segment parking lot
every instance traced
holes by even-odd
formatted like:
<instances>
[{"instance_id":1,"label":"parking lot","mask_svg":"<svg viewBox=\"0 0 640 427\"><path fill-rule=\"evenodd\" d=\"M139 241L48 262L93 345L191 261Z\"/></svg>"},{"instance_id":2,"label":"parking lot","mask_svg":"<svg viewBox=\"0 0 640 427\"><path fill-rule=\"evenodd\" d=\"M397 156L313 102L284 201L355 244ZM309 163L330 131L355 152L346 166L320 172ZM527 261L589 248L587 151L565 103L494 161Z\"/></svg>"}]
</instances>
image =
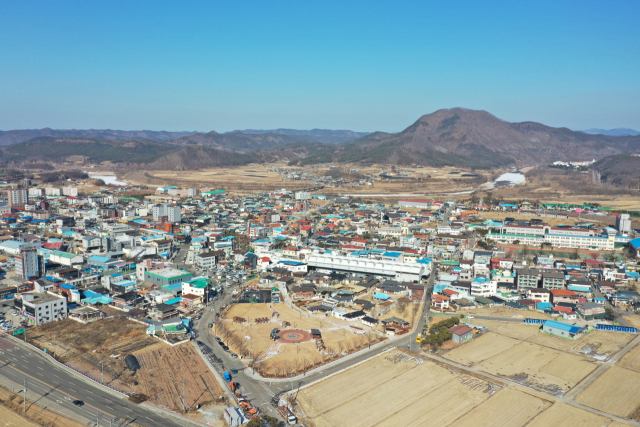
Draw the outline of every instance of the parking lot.
<instances>
[{"instance_id":1,"label":"parking lot","mask_svg":"<svg viewBox=\"0 0 640 427\"><path fill-rule=\"evenodd\" d=\"M12 300L3 300L0 304L0 331L5 332L9 332L20 327L25 326L26 328L26 323L21 315L14 306Z\"/></svg>"}]
</instances>

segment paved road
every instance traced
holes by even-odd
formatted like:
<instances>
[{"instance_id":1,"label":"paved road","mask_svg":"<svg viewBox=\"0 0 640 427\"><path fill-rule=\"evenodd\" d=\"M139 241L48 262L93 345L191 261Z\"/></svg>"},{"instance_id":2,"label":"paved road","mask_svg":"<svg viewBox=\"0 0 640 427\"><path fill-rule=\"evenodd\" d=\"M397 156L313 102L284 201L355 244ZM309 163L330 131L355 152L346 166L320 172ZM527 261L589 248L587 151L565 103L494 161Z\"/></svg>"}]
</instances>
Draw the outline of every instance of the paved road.
<instances>
[{"instance_id":1,"label":"paved road","mask_svg":"<svg viewBox=\"0 0 640 427\"><path fill-rule=\"evenodd\" d=\"M243 371L246 367L242 361L233 358L218 345L214 338L215 330L212 335L208 330L208 323L215 321L215 314L223 305L228 304L230 299L228 293L212 305L210 309L205 312L195 326L199 333L198 338L204 345L209 358L213 365L220 373L234 369L238 369L238 374L234 375L234 380L240 383L242 393L247 396L249 400L263 411L273 416L280 417L271 404L272 398L282 393L322 379L339 372L349 367L375 356L393 347L416 348L416 337L423 329L419 326L429 318L431 298L435 276L435 266L425 287L425 301L416 321L418 325L413 333L390 342L386 345L378 346L356 353L325 367L320 368L291 380L279 380L259 379L246 375Z\"/></svg>"},{"instance_id":2,"label":"paved road","mask_svg":"<svg viewBox=\"0 0 640 427\"><path fill-rule=\"evenodd\" d=\"M28 401L36 401L37 406L46 406L55 412L67 414L74 419L84 419L96 425L97 412L100 414L100 426L109 426L109 420L120 419L120 423L112 424L118 426L133 422L145 426L175 427L193 424L162 412L153 410L145 406L133 404L124 397L110 392L88 380L82 379L63 368L38 351L16 343L12 339L0 335L0 382L11 387L22 387L23 381L27 379ZM79 408L70 403L74 400L81 400L86 404Z\"/></svg>"}]
</instances>

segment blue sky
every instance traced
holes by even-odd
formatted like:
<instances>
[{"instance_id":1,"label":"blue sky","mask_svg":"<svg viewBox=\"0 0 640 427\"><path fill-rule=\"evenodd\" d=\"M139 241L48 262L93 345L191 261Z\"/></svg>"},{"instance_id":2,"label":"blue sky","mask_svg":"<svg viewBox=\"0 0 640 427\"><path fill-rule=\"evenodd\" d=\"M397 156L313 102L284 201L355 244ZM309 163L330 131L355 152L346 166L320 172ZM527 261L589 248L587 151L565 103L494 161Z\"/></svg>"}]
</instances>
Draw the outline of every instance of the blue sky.
<instances>
[{"instance_id":1,"label":"blue sky","mask_svg":"<svg viewBox=\"0 0 640 427\"><path fill-rule=\"evenodd\" d=\"M323 128L394 132L404 129L420 116L441 108L460 107L486 110L507 121L533 121L576 129L625 127L640 128L640 1L438 2L319 2L239 1L227 2L97 1L0 1L0 129L51 128L89 128L220 131L249 128Z\"/></svg>"}]
</instances>

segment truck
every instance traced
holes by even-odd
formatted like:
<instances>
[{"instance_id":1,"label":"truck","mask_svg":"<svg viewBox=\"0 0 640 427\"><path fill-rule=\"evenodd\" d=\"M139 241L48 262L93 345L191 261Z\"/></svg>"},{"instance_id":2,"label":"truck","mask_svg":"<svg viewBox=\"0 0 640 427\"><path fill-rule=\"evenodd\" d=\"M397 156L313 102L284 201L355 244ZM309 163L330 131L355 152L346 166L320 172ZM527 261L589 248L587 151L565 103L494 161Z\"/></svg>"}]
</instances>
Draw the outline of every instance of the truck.
<instances>
[{"instance_id":1,"label":"truck","mask_svg":"<svg viewBox=\"0 0 640 427\"><path fill-rule=\"evenodd\" d=\"M230 382L231 380L231 376L228 372L224 372L223 374L223 378L224 376L225 381Z\"/></svg>"},{"instance_id":2,"label":"truck","mask_svg":"<svg viewBox=\"0 0 640 427\"><path fill-rule=\"evenodd\" d=\"M297 423L298 422L297 418L293 413L287 406L283 405L284 406L279 406L278 405L277 410L280 414L287 422L288 424L293 425Z\"/></svg>"}]
</instances>

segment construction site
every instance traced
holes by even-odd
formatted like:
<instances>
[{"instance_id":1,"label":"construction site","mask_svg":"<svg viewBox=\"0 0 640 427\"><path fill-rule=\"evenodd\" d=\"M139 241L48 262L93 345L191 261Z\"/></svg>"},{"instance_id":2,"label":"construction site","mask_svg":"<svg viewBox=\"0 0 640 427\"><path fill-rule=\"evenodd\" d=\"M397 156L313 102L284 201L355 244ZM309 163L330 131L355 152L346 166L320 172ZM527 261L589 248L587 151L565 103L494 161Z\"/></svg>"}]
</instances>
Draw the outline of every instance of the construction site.
<instances>
[{"instance_id":1,"label":"construction site","mask_svg":"<svg viewBox=\"0 0 640 427\"><path fill-rule=\"evenodd\" d=\"M236 304L229 307L210 331L215 336L219 336L226 345L234 352L249 360L252 367L262 375L268 377L282 377L305 372L323 364L359 350L386 339L380 332L357 326L333 317L311 317L295 311L283 304Z\"/></svg>"}]
</instances>

